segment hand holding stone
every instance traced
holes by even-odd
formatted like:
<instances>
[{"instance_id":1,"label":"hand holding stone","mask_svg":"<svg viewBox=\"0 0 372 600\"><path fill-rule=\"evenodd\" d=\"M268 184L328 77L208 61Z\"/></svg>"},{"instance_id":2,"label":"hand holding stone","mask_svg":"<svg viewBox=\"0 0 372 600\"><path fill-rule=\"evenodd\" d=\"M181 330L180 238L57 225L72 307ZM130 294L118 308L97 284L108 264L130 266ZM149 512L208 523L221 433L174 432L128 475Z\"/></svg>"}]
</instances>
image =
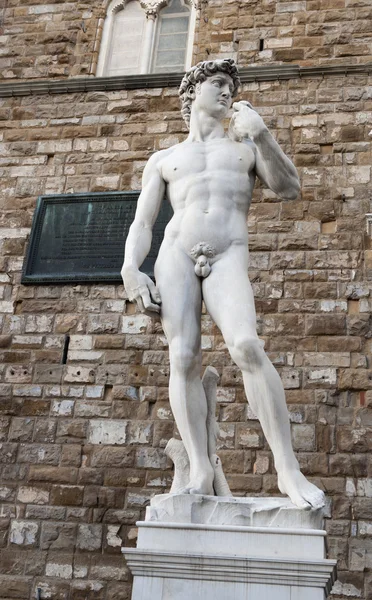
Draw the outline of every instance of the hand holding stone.
<instances>
[{"instance_id":1,"label":"hand holding stone","mask_svg":"<svg viewBox=\"0 0 372 600\"><path fill-rule=\"evenodd\" d=\"M160 313L161 297L153 281L145 274L136 269L127 267L122 269L122 274L124 285L130 301L136 301L141 313L147 310Z\"/></svg>"},{"instance_id":2,"label":"hand holding stone","mask_svg":"<svg viewBox=\"0 0 372 600\"><path fill-rule=\"evenodd\" d=\"M230 124L230 130L232 133L235 140L241 140L245 138L249 138L252 140L267 129L262 118L258 114L252 107L249 102L243 101L233 103L234 114L233 112Z\"/></svg>"}]
</instances>

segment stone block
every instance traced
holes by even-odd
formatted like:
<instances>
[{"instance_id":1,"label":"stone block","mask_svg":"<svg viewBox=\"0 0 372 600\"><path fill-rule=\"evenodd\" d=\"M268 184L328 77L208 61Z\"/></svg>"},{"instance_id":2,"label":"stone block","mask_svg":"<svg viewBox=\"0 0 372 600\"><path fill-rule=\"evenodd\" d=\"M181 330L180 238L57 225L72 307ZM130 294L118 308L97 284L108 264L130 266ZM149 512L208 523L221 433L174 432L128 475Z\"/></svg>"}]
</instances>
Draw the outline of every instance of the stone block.
<instances>
[{"instance_id":1,"label":"stone block","mask_svg":"<svg viewBox=\"0 0 372 600\"><path fill-rule=\"evenodd\" d=\"M57 420L49 418L47 419L37 419L35 423L34 429L33 440L34 442L49 443L53 443L55 440L56 431L57 427Z\"/></svg>"},{"instance_id":2,"label":"stone block","mask_svg":"<svg viewBox=\"0 0 372 600\"><path fill-rule=\"evenodd\" d=\"M61 452L61 446L54 444L21 444L19 448L18 457L18 461L22 463L44 464L55 465L59 463Z\"/></svg>"},{"instance_id":3,"label":"stone block","mask_svg":"<svg viewBox=\"0 0 372 600\"><path fill-rule=\"evenodd\" d=\"M76 366L68 366L65 371L63 379L64 383L94 383L95 379L95 374L94 370L90 367Z\"/></svg>"},{"instance_id":4,"label":"stone block","mask_svg":"<svg viewBox=\"0 0 372 600\"><path fill-rule=\"evenodd\" d=\"M301 373L298 369L286 368L282 368L280 371L280 376L285 390L286 389L296 389L300 388L301 382Z\"/></svg>"},{"instance_id":5,"label":"stone block","mask_svg":"<svg viewBox=\"0 0 372 600\"><path fill-rule=\"evenodd\" d=\"M120 556L108 555L96 555L92 557L90 577L105 581L117 581L124 582L129 580L130 576L129 570Z\"/></svg>"},{"instance_id":6,"label":"stone block","mask_svg":"<svg viewBox=\"0 0 372 600\"><path fill-rule=\"evenodd\" d=\"M165 422L160 422L158 421L154 423L153 440L153 447L160 447L165 448L167 443L174 435L174 423L169 421Z\"/></svg>"},{"instance_id":7,"label":"stone block","mask_svg":"<svg viewBox=\"0 0 372 600\"><path fill-rule=\"evenodd\" d=\"M83 597L88 595L94 594L94 597L98 600L106 600L106 582L99 580L81 580L77 579L71 582L71 600L78 600Z\"/></svg>"},{"instance_id":8,"label":"stone block","mask_svg":"<svg viewBox=\"0 0 372 600\"><path fill-rule=\"evenodd\" d=\"M70 583L66 581L60 580L53 580L49 578L45 579L42 577L38 577L34 582L33 591L36 595L38 589L40 590L41 598L43 600L49 600L50 597L54 600L67 600L70 593Z\"/></svg>"},{"instance_id":9,"label":"stone block","mask_svg":"<svg viewBox=\"0 0 372 600\"><path fill-rule=\"evenodd\" d=\"M127 442L129 445L134 444L134 445L141 444L147 444L151 443L153 431L153 424L145 421L131 421L128 425L128 429Z\"/></svg>"},{"instance_id":10,"label":"stone block","mask_svg":"<svg viewBox=\"0 0 372 600\"><path fill-rule=\"evenodd\" d=\"M29 442L32 441L33 432L34 424L34 419L27 417L23 418L19 417L12 418L9 434L9 441Z\"/></svg>"},{"instance_id":11,"label":"stone block","mask_svg":"<svg viewBox=\"0 0 372 600\"><path fill-rule=\"evenodd\" d=\"M91 467L131 467L134 465L135 453L135 447L100 447L98 446L93 449L91 460Z\"/></svg>"},{"instance_id":12,"label":"stone block","mask_svg":"<svg viewBox=\"0 0 372 600\"><path fill-rule=\"evenodd\" d=\"M11 523L9 535L9 543L19 546L23 546L34 547L37 545L37 541L39 530L39 523L33 521L29 521L18 519L13 519Z\"/></svg>"},{"instance_id":13,"label":"stone block","mask_svg":"<svg viewBox=\"0 0 372 600\"><path fill-rule=\"evenodd\" d=\"M29 465L28 481L48 482L55 483L75 483L77 479L77 469L75 468L64 466Z\"/></svg>"},{"instance_id":14,"label":"stone block","mask_svg":"<svg viewBox=\"0 0 372 600\"><path fill-rule=\"evenodd\" d=\"M88 424L86 420L82 419L78 419L59 419L57 429L57 438L63 440L65 439L76 440L78 441L85 438L87 434Z\"/></svg>"},{"instance_id":15,"label":"stone block","mask_svg":"<svg viewBox=\"0 0 372 600\"><path fill-rule=\"evenodd\" d=\"M33 487L21 486L18 491L17 500L22 503L37 504L42 504L40 505L48 504L49 498L49 492L44 489Z\"/></svg>"},{"instance_id":16,"label":"stone block","mask_svg":"<svg viewBox=\"0 0 372 600\"><path fill-rule=\"evenodd\" d=\"M239 424L237 427L237 442L240 448L263 448L264 440L262 430L259 428L253 428L248 426L244 424Z\"/></svg>"},{"instance_id":17,"label":"stone block","mask_svg":"<svg viewBox=\"0 0 372 600\"><path fill-rule=\"evenodd\" d=\"M110 334L118 332L120 316L115 314L106 314L104 315L89 315L87 325L87 333L96 334Z\"/></svg>"},{"instance_id":18,"label":"stone block","mask_svg":"<svg viewBox=\"0 0 372 600\"><path fill-rule=\"evenodd\" d=\"M69 351L68 356L70 362L79 362L84 361L91 362L95 362L99 361L102 357L103 353L99 351L94 351L92 350L88 351L82 350L84 351Z\"/></svg>"},{"instance_id":19,"label":"stone block","mask_svg":"<svg viewBox=\"0 0 372 600\"><path fill-rule=\"evenodd\" d=\"M52 520L53 521L59 520L61 521L65 520L66 516L66 509L63 507L56 507L41 505L27 505L25 513L25 517L28 519L38 519L44 521Z\"/></svg>"},{"instance_id":20,"label":"stone block","mask_svg":"<svg viewBox=\"0 0 372 600\"><path fill-rule=\"evenodd\" d=\"M351 571L362 572L366 569L371 569L372 561L372 540L351 538L349 545L349 566ZM344 544L346 550L346 540Z\"/></svg>"},{"instance_id":21,"label":"stone block","mask_svg":"<svg viewBox=\"0 0 372 600\"><path fill-rule=\"evenodd\" d=\"M45 571L46 576L56 578L67 579L71 579L73 573L72 560L72 556L60 556L53 559L49 559L46 564Z\"/></svg>"},{"instance_id":22,"label":"stone block","mask_svg":"<svg viewBox=\"0 0 372 600\"><path fill-rule=\"evenodd\" d=\"M104 395L105 389L103 385L89 386L91 385L87 386L86 387L85 394L87 399L102 399Z\"/></svg>"},{"instance_id":23,"label":"stone block","mask_svg":"<svg viewBox=\"0 0 372 600\"><path fill-rule=\"evenodd\" d=\"M334 387L337 382L337 371L333 368L319 369L313 368L315 369L306 369L305 374L304 381L305 387L309 387L313 386L315 387L319 386L324 387Z\"/></svg>"},{"instance_id":24,"label":"stone block","mask_svg":"<svg viewBox=\"0 0 372 600\"><path fill-rule=\"evenodd\" d=\"M15 443L0 443L0 463L2 464L6 464L13 463L16 461L17 449L18 445Z\"/></svg>"},{"instance_id":25,"label":"stone block","mask_svg":"<svg viewBox=\"0 0 372 600\"><path fill-rule=\"evenodd\" d=\"M109 417L111 413L111 405L106 402L100 402L89 400L77 400L74 413L75 417Z\"/></svg>"},{"instance_id":26,"label":"stone block","mask_svg":"<svg viewBox=\"0 0 372 600\"><path fill-rule=\"evenodd\" d=\"M63 370L63 366L59 365L42 365L38 364L40 365L35 365L34 377L34 381L38 383L60 383L62 378Z\"/></svg>"},{"instance_id":27,"label":"stone block","mask_svg":"<svg viewBox=\"0 0 372 600\"><path fill-rule=\"evenodd\" d=\"M346 331L346 320L344 315L329 314L327 315L306 315L305 320L305 331L306 335L343 335Z\"/></svg>"},{"instance_id":28,"label":"stone block","mask_svg":"<svg viewBox=\"0 0 372 600\"><path fill-rule=\"evenodd\" d=\"M151 331L152 321L151 317L145 315L139 314L134 315L126 316L122 316L122 321L121 332L127 334L135 334L146 333L147 331Z\"/></svg>"},{"instance_id":29,"label":"stone block","mask_svg":"<svg viewBox=\"0 0 372 600\"><path fill-rule=\"evenodd\" d=\"M14 501L16 497L16 489L8 486L9 485L2 485L0 488L0 500L3 501L10 502L14 502Z\"/></svg>"},{"instance_id":30,"label":"stone block","mask_svg":"<svg viewBox=\"0 0 372 600\"><path fill-rule=\"evenodd\" d=\"M90 335L71 335L70 338L69 350L91 350L93 347L93 337Z\"/></svg>"},{"instance_id":31,"label":"stone block","mask_svg":"<svg viewBox=\"0 0 372 600\"><path fill-rule=\"evenodd\" d=\"M370 497L368 498L355 498L352 503L353 510L353 514L357 520L372 520L372 498Z\"/></svg>"},{"instance_id":32,"label":"stone block","mask_svg":"<svg viewBox=\"0 0 372 600\"><path fill-rule=\"evenodd\" d=\"M315 450L316 446L315 431L315 426L313 425L291 424L291 430L292 442L294 450L310 451Z\"/></svg>"},{"instance_id":33,"label":"stone block","mask_svg":"<svg viewBox=\"0 0 372 600\"><path fill-rule=\"evenodd\" d=\"M5 381L11 383L30 383L32 379L32 367L29 365L13 365L6 368L5 375Z\"/></svg>"},{"instance_id":34,"label":"stone block","mask_svg":"<svg viewBox=\"0 0 372 600\"><path fill-rule=\"evenodd\" d=\"M246 410L247 406L243 404L233 404L221 407L220 414L220 422L226 422L230 421L234 422L245 421L246 419Z\"/></svg>"},{"instance_id":35,"label":"stone block","mask_svg":"<svg viewBox=\"0 0 372 600\"><path fill-rule=\"evenodd\" d=\"M136 456L135 463L137 467L152 469L165 469L167 466L167 457L162 449L158 448L136 448Z\"/></svg>"},{"instance_id":36,"label":"stone block","mask_svg":"<svg viewBox=\"0 0 372 600\"><path fill-rule=\"evenodd\" d=\"M372 389L372 375L370 370L366 369L353 369L340 369L339 374L339 390L367 390Z\"/></svg>"},{"instance_id":37,"label":"stone block","mask_svg":"<svg viewBox=\"0 0 372 600\"><path fill-rule=\"evenodd\" d=\"M75 549L77 532L77 524L73 523L63 523L43 522L42 525L40 541L40 546L41 550L54 550L71 551Z\"/></svg>"},{"instance_id":38,"label":"stone block","mask_svg":"<svg viewBox=\"0 0 372 600\"><path fill-rule=\"evenodd\" d=\"M57 485L52 487L50 500L52 504L62 506L72 506L81 505L83 501L83 495L84 489L82 486L66 485Z\"/></svg>"},{"instance_id":39,"label":"stone block","mask_svg":"<svg viewBox=\"0 0 372 600\"><path fill-rule=\"evenodd\" d=\"M10 575L0 575L0 588L6 595L5 597L11 599L27 600L29 597L30 586L32 585L32 577L25 577Z\"/></svg>"},{"instance_id":40,"label":"stone block","mask_svg":"<svg viewBox=\"0 0 372 600\"><path fill-rule=\"evenodd\" d=\"M96 524L78 524L77 548L81 550L90 551L95 551L100 550L102 541L102 525Z\"/></svg>"},{"instance_id":41,"label":"stone block","mask_svg":"<svg viewBox=\"0 0 372 600\"><path fill-rule=\"evenodd\" d=\"M105 420L93 419L89 421L88 435L87 438L89 443L96 444L117 445L115 444L123 445L126 441L126 436L127 422L119 420L111 420L107 419Z\"/></svg>"},{"instance_id":42,"label":"stone block","mask_svg":"<svg viewBox=\"0 0 372 600\"><path fill-rule=\"evenodd\" d=\"M217 450L226 449L235 449L235 442L236 428L235 424L227 423L219 423L219 435L217 439Z\"/></svg>"},{"instance_id":43,"label":"stone block","mask_svg":"<svg viewBox=\"0 0 372 600\"><path fill-rule=\"evenodd\" d=\"M53 327L54 315L30 315L26 317L25 328L25 333L50 333Z\"/></svg>"},{"instance_id":44,"label":"stone block","mask_svg":"<svg viewBox=\"0 0 372 600\"><path fill-rule=\"evenodd\" d=\"M72 400L53 400L51 407L51 416L72 416L74 410L75 402Z\"/></svg>"},{"instance_id":45,"label":"stone block","mask_svg":"<svg viewBox=\"0 0 372 600\"><path fill-rule=\"evenodd\" d=\"M130 600L132 591L130 585L120 582L111 581L108 585L107 592L107 600Z\"/></svg>"}]
</instances>

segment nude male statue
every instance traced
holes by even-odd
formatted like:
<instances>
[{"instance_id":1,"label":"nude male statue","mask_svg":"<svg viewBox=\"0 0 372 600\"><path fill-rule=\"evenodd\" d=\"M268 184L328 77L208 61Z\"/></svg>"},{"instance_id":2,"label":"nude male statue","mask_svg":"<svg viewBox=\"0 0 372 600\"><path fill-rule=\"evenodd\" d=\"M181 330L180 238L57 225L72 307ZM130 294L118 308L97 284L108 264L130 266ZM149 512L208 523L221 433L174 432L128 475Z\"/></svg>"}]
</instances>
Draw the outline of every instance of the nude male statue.
<instances>
[{"instance_id":1,"label":"nude male statue","mask_svg":"<svg viewBox=\"0 0 372 600\"><path fill-rule=\"evenodd\" d=\"M189 127L189 134L186 140L168 149L157 152L148 161L143 174L143 185L134 221L127 237L122 276L129 298L137 301L141 309L160 312L164 330L169 343L170 363L170 380L169 391L172 410L190 461L190 481L184 493L214 495L213 484L214 471L208 456L206 423L207 405L201 379L201 308L203 299L210 315L221 331L232 359L242 371L246 396L259 420L273 453L280 491L288 495L294 504L302 508L318 508L324 505L324 494L302 475L291 445L290 428L283 387L279 375L267 357L256 331L256 318L253 293L248 277L248 237L246 220L256 176L281 198L295 199L299 191L299 182L296 170L269 132L262 119L247 102L234 103L229 135L225 134L222 120L226 117L239 86L239 79L235 63L230 59L200 63L187 72L181 84L182 113ZM156 285L139 269L150 249L153 227L165 192L174 210L174 215L168 224L155 266Z\"/></svg>"}]
</instances>

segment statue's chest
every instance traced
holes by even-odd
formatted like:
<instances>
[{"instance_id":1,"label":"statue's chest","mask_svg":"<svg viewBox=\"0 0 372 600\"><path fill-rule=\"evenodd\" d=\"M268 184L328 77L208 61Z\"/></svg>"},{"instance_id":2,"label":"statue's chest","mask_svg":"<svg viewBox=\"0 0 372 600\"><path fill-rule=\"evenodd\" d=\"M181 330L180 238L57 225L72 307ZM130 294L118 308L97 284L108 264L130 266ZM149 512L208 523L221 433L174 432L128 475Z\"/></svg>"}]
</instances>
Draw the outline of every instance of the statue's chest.
<instances>
[{"instance_id":1,"label":"statue's chest","mask_svg":"<svg viewBox=\"0 0 372 600\"><path fill-rule=\"evenodd\" d=\"M251 149L239 144L228 143L224 144L222 142L213 144L191 144L176 152L169 156L162 166L163 177L167 182L171 183L189 176L197 177L203 175L207 178L211 175L215 175L223 172L226 176L243 173L248 173L252 168L254 161L254 155Z\"/></svg>"}]
</instances>

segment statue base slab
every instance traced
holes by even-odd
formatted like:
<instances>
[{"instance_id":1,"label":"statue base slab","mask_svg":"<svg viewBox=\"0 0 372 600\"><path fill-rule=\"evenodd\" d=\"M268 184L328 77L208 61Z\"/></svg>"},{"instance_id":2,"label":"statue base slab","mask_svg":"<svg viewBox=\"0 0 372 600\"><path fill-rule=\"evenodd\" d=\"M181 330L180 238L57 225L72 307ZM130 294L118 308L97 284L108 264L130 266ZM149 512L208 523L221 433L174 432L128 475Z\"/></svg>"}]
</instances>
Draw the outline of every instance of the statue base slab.
<instances>
[{"instance_id":1,"label":"statue base slab","mask_svg":"<svg viewBox=\"0 0 372 600\"><path fill-rule=\"evenodd\" d=\"M123 548L122 552L134 577L132 600L243 600L323 600L330 590L335 579L336 561L325 559L325 535L322 510L303 511L297 508L287 499L277 498L241 498L178 494L154 496L147 510L145 522L138 522L138 535L137 548Z\"/></svg>"}]
</instances>

